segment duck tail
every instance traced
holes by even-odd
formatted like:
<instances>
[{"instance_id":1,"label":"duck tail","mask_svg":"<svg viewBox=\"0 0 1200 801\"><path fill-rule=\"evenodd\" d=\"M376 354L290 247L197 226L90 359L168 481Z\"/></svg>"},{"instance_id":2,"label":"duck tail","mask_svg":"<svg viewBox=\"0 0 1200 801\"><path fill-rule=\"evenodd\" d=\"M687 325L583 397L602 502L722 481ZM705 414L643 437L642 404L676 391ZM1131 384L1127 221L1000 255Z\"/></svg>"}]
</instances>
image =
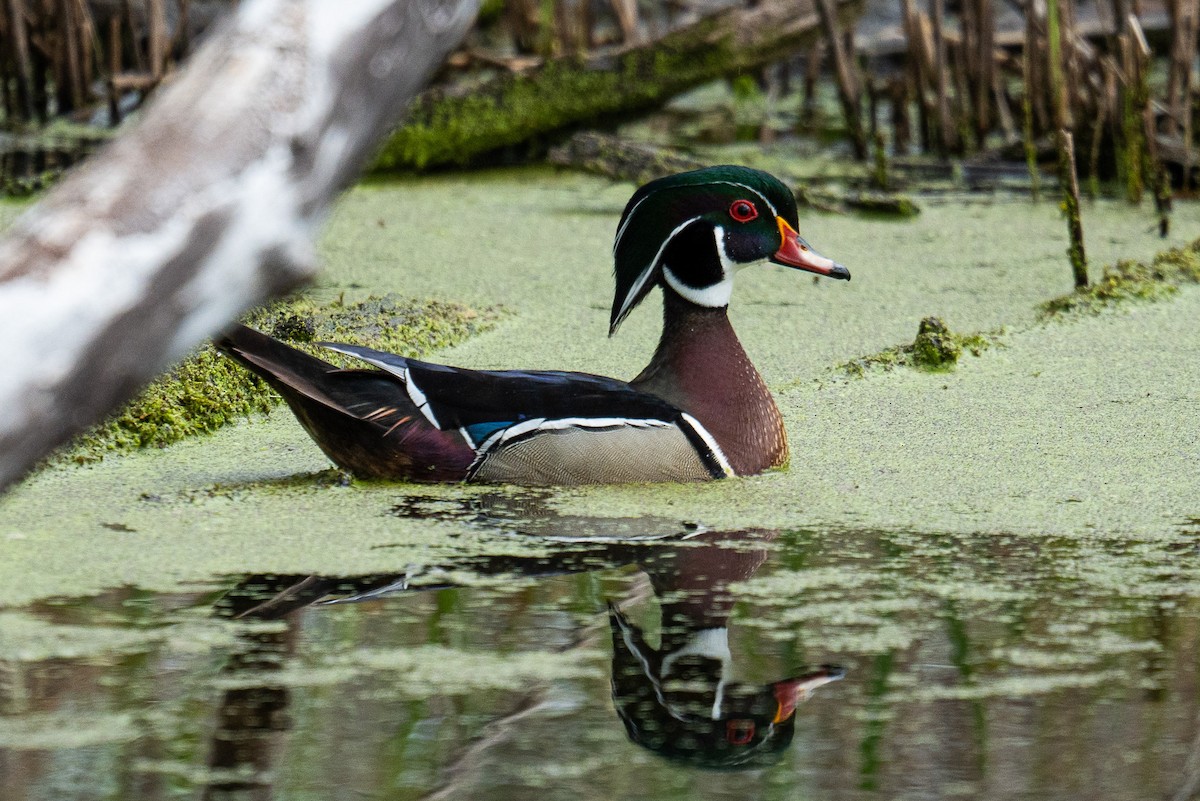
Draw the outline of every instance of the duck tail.
<instances>
[{"instance_id":1,"label":"duck tail","mask_svg":"<svg viewBox=\"0 0 1200 801\"><path fill-rule=\"evenodd\" d=\"M456 431L441 431L431 424L412 402L402 381L394 375L375 369L344 369L240 324L213 342L216 347L257 375L281 395L306 431L337 465L361 477L392 478L431 481L459 480L464 477L475 455Z\"/></svg>"},{"instance_id":2,"label":"duck tail","mask_svg":"<svg viewBox=\"0 0 1200 801\"><path fill-rule=\"evenodd\" d=\"M339 405L322 390L329 374L338 370L337 366L304 352L251 328L238 324L213 341L214 346L264 380L290 402L296 394L333 406Z\"/></svg>"}]
</instances>

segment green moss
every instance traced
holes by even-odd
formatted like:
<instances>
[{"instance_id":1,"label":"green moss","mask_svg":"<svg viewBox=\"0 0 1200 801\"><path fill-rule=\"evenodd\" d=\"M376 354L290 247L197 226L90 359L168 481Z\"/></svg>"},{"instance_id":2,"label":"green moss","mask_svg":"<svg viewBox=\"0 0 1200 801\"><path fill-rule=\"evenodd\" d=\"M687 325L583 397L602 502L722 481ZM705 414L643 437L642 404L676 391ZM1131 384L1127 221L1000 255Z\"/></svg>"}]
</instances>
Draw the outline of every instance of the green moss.
<instances>
[{"instance_id":1,"label":"green moss","mask_svg":"<svg viewBox=\"0 0 1200 801\"><path fill-rule=\"evenodd\" d=\"M34 195L55 183L61 178L65 171L55 168L46 170L35 175L18 177L14 176L4 176L0 184L0 194L12 198L22 198Z\"/></svg>"},{"instance_id":2,"label":"green moss","mask_svg":"<svg viewBox=\"0 0 1200 801\"><path fill-rule=\"evenodd\" d=\"M962 353L962 347L940 318L931 316L923 319L919 325L918 334L913 343L911 360L914 365L929 370L943 370L952 368Z\"/></svg>"},{"instance_id":3,"label":"green moss","mask_svg":"<svg viewBox=\"0 0 1200 801\"><path fill-rule=\"evenodd\" d=\"M1096 313L1114 304L1131 300L1157 300L1174 294L1180 285L1200 283L1200 238L1188 245L1159 253L1149 263L1132 260L1121 260L1105 269L1102 278L1087 287L1046 302L1040 306L1042 318L1050 318L1065 314Z\"/></svg>"},{"instance_id":4,"label":"green moss","mask_svg":"<svg viewBox=\"0 0 1200 801\"><path fill-rule=\"evenodd\" d=\"M980 333L965 335L953 333L939 317L931 316L920 321L917 335L912 344L892 347L873 355L858 358L842 364L838 368L848 375L860 377L873 369L890 370L898 366L909 366L931 372L943 372L953 370L963 352L968 352L977 357L998 341L998 335Z\"/></svg>"},{"instance_id":5,"label":"green moss","mask_svg":"<svg viewBox=\"0 0 1200 801\"><path fill-rule=\"evenodd\" d=\"M753 49L736 46L736 31L712 19L661 39L653 48L635 49L604 63L582 58L557 58L536 71L493 78L473 91L428 92L411 107L405 126L400 127L383 147L374 164L373 170L419 169L469 163L483 155L518 146L538 151L544 144L544 139L568 128L619 115L630 115L659 106L668 98L712 80L769 62L773 54L784 55L819 34L816 30L782 35Z\"/></svg>"},{"instance_id":6,"label":"green moss","mask_svg":"<svg viewBox=\"0 0 1200 801\"><path fill-rule=\"evenodd\" d=\"M682 88L694 84L700 75L721 74L717 62L728 62L730 56L726 48L717 46L703 58L687 58L681 53L660 53L657 58L627 59L615 70L588 69L582 61L567 59L555 61L533 75L513 75L498 80L485 91L459 96L428 94L411 111L408 122L386 142L373 167L378 171L466 163L479 154L525 143L541 134L599 118L607 113L631 107L649 107Z\"/></svg>"},{"instance_id":7,"label":"green moss","mask_svg":"<svg viewBox=\"0 0 1200 801\"><path fill-rule=\"evenodd\" d=\"M266 412L282 400L261 380L210 346L204 346L150 385L144 392L109 420L77 438L62 456L77 463L97 462L108 453L147 447L162 447L187 437L211 432L256 412ZM482 314L460 304L431 301L411 301L388 295L346 305L341 299L324 307L304 297L280 302L250 314L246 323L336 364L347 365L353 360L311 344L318 341L335 341L363 345L412 357L451 345L490 325L497 313L491 308Z\"/></svg>"}]
</instances>

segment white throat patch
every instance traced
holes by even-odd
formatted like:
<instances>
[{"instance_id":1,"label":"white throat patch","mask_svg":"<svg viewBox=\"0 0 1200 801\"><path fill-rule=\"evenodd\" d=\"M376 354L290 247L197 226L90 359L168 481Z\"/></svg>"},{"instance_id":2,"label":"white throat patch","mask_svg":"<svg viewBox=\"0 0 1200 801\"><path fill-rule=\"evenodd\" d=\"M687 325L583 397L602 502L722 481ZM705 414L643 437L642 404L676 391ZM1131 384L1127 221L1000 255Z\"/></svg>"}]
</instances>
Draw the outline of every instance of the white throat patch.
<instances>
[{"instance_id":1,"label":"white throat patch","mask_svg":"<svg viewBox=\"0 0 1200 801\"><path fill-rule=\"evenodd\" d=\"M671 270L669 266L664 265L663 276L666 283L683 298L699 306L711 308L719 308L729 305L732 294L734 273L746 266L732 261L727 255L724 245L724 227L716 226L714 230L716 248L722 267L722 279L718 282L701 288L691 287L679 279Z\"/></svg>"}]
</instances>

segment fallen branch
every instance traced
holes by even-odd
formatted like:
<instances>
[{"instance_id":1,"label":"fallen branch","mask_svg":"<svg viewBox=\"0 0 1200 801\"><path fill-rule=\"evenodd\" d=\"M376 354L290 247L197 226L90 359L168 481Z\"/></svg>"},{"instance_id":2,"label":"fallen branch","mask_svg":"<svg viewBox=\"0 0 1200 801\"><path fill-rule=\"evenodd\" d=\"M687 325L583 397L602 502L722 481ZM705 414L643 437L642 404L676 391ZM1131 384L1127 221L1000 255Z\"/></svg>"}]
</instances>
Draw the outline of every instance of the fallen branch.
<instances>
[{"instance_id":1,"label":"fallen branch","mask_svg":"<svg viewBox=\"0 0 1200 801\"><path fill-rule=\"evenodd\" d=\"M680 152L643 143L632 142L616 136L594 132L582 132L574 135L562 145L551 150L548 159L554 165L581 170L613 179L641 184L669 174L711 166L710 162ZM780 178L789 186L800 205L822 211L840 213L850 210L912 216L919 212L917 205L905 196L879 192L855 192L839 195L815 191L796 180L784 175Z\"/></svg>"},{"instance_id":2,"label":"fallen branch","mask_svg":"<svg viewBox=\"0 0 1200 801\"><path fill-rule=\"evenodd\" d=\"M348 4L330 0L251 0L197 52L191 64L158 96L139 124L69 176L15 224L0 247L0 338L7 352L0 376L0 489L9 485L52 449L109 412L164 368L249 308L310 278L316 269L312 236L336 194L355 180L369 154L472 21L475 0L374 0Z\"/></svg>"},{"instance_id":3,"label":"fallen branch","mask_svg":"<svg viewBox=\"0 0 1200 801\"><path fill-rule=\"evenodd\" d=\"M698 169L710 165L702 160L676 151L644 143L633 142L616 136L595 132L581 132L574 135L563 144L550 150L547 161L557 166L573 168L615 180L627 181L639 185L670 174Z\"/></svg>"}]
</instances>

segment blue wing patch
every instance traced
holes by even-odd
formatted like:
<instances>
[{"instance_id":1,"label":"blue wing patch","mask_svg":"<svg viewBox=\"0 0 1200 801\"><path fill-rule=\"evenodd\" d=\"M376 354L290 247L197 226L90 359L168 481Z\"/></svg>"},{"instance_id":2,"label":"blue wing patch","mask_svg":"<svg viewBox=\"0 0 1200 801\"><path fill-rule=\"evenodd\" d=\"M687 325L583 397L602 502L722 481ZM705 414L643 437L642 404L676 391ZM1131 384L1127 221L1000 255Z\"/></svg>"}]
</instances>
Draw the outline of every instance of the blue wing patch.
<instances>
[{"instance_id":1,"label":"blue wing patch","mask_svg":"<svg viewBox=\"0 0 1200 801\"><path fill-rule=\"evenodd\" d=\"M516 421L503 421L501 422L488 422L478 423L466 426L463 429L468 436L471 446L476 448L495 432L513 425Z\"/></svg>"}]
</instances>

